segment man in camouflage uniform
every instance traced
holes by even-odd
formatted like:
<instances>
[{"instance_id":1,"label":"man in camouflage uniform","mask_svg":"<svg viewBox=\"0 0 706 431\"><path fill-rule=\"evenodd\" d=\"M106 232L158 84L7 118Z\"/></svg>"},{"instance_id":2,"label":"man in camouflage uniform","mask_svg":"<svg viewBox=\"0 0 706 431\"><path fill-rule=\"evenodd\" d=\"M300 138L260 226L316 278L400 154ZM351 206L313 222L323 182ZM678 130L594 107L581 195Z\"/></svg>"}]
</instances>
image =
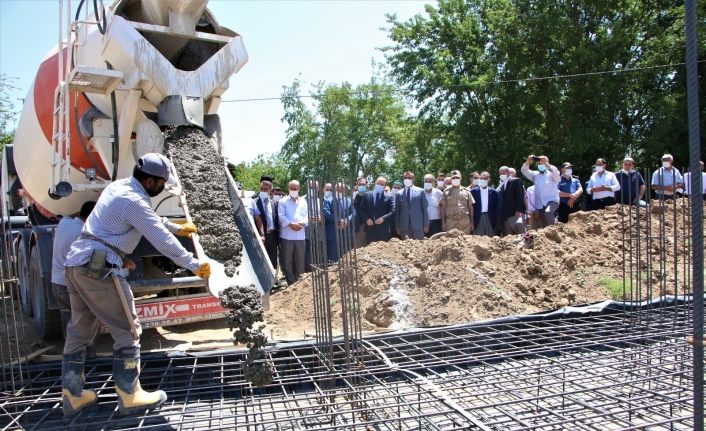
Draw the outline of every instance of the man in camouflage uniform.
<instances>
[{"instance_id":1,"label":"man in camouflage uniform","mask_svg":"<svg viewBox=\"0 0 706 431\"><path fill-rule=\"evenodd\" d=\"M439 204L440 208L442 225L442 230L447 232L452 229L457 229L466 234L473 234L473 210L474 200L470 192L466 189L461 187L461 176L459 171L453 171L451 175L452 184L444 192Z\"/></svg>"}]
</instances>

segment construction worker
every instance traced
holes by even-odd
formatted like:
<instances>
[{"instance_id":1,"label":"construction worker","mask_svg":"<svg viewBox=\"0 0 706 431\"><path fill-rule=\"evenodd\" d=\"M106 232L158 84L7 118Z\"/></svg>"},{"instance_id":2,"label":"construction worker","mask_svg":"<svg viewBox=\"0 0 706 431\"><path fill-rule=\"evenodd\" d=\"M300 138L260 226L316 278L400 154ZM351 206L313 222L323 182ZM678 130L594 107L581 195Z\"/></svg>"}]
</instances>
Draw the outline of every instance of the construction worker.
<instances>
[{"instance_id":1,"label":"construction worker","mask_svg":"<svg viewBox=\"0 0 706 431\"><path fill-rule=\"evenodd\" d=\"M447 232L453 229L457 229L466 234L473 234L473 206L475 202L470 192L465 188L461 188L461 175L459 171L451 171L451 186L446 189L439 203L442 223L442 230Z\"/></svg>"},{"instance_id":2,"label":"construction worker","mask_svg":"<svg viewBox=\"0 0 706 431\"><path fill-rule=\"evenodd\" d=\"M78 240L73 243L66 259L66 280L71 302L71 320L67 326L63 360L62 377L63 412L65 416L71 416L97 402L96 392L82 389L85 383L84 371L85 347L91 342L101 321L105 324L114 340L113 377L118 398L119 411L123 414L135 413L161 405L167 397L164 391L145 392L139 382L140 366L140 325L136 312L133 295L121 269L135 269L135 263L125 259L125 255L134 251L142 235L156 248L178 265L190 270L199 277L206 278L211 274L209 262L200 262L180 244L173 234L188 237L197 230L193 223L175 224L157 216L151 206L151 198L161 194L166 182L174 183L170 161L161 154L149 153L140 158L134 168L132 177L113 182L105 188L85 224Z\"/></svg>"}]
</instances>

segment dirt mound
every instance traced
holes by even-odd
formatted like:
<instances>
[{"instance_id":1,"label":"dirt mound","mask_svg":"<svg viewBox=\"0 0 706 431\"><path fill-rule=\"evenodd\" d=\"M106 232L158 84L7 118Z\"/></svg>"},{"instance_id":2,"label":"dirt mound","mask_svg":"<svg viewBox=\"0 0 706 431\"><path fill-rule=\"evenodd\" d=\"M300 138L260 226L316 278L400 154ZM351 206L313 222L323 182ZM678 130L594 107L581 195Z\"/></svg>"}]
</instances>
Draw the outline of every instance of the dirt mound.
<instances>
[{"instance_id":1,"label":"dirt mound","mask_svg":"<svg viewBox=\"0 0 706 431\"><path fill-rule=\"evenodd\" d=\"M554 309L565 306L592 303L610 299L605 280L622 284L623 264L623 217L619 205L605 210L573 214L569 222L534 231L534 248L525 248L520 237L514 236L491 238L450 233L438 239L418 241L393 239L386 243L378 242L357 251L359 285L365 329L444 325ZM282 292L271 295L271 308L265 315L269 330L275 336L312 334L314 326L313 299L311 280L307 277ZM340 305L337 281L333 277L331 294L334 305L334 325L340 325ZM664 225L668 236L673 233L672 216L666 216ZM654 264L659 258L658 249L650 252ZM652 231L658 232L660 225L653 218Z\"/></svg>"}]
</instances>

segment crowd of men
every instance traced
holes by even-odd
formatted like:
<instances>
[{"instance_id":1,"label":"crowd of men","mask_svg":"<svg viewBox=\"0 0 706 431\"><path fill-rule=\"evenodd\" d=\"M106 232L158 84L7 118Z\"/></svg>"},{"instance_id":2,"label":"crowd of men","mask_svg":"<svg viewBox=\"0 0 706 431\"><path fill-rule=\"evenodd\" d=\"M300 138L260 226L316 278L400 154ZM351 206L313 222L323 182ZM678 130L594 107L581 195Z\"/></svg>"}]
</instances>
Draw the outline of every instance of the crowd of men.
<instances>
[{"instance_id":1,"label":"crowd of men","mask_svg":"<svg viewBox=\"0 0 706 431\"><path fill-rule=\"evenodd\" d=\"M514 168L506 166L499 167L496 184L489 171L470 173L470 185L464 186L462 173L456 169L448 173L426 174L418 188L415 173L408 171L390 185L385 177L378 177L372 185L364 175L359 178L349 196L345 183L325 184L320 195L318 182L309 182L306 196L300 196L300 183L296 180L289 181L287 194L272 185L272 177L262 177L259 193L252 203L251 212L273 266L280 264L288 284L292 284L310 269L311 259L309 252L309 216L322 209L326 235L328 261L335 262L355 244L359 247L377 241L386 241L392 238L419 240L441 232L457 229L464 233L489 236L523 234L529 229L542 228L558 222L567 223L570 214L580 210L599 210L615 204L646 205L647 186L633 159L626 156L620 170L614 173L607 170L607 161L601 158L597 159L590 179L584 183L574 174L572 164L566 161L558 167L550 163L548 157L529 155L519 171L532 185L527 187ZM674 165L673 156L666 154L661 158L662 166L652 174L650 185L657 199L668 199L691 194L689 173L682 175ZM701 193L706 201L706 175L700 162L704 188ZM309 207L314 197L322 200L315 203L317 211L310 211ZM340 245L340 237L356 239ZM337 230L346 230L347 235L337 234Z\"/></svg>"}]
</instances>

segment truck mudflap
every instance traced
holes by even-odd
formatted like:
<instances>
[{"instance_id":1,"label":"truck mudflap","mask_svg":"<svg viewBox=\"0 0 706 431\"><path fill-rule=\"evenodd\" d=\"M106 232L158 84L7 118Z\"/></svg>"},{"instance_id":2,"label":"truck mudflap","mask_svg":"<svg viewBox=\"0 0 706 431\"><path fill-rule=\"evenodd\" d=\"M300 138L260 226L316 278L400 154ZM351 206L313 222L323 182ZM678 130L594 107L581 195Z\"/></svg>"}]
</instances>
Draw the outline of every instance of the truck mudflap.
<instances>
[{"instance_id":1,"label":"truck mudflap","mask_svg":"<svg viewBox=\"0 0 706 431\"><path fill-rule=\"evenodd\" d=\"M136 301L135 305L138 317L143 328L159 327L217 319L225 317L225 309L220 305L220 300L209 294L200 294L168 300L160 299L147 302L142 302Z\"/></svg>"}]
</instances>

